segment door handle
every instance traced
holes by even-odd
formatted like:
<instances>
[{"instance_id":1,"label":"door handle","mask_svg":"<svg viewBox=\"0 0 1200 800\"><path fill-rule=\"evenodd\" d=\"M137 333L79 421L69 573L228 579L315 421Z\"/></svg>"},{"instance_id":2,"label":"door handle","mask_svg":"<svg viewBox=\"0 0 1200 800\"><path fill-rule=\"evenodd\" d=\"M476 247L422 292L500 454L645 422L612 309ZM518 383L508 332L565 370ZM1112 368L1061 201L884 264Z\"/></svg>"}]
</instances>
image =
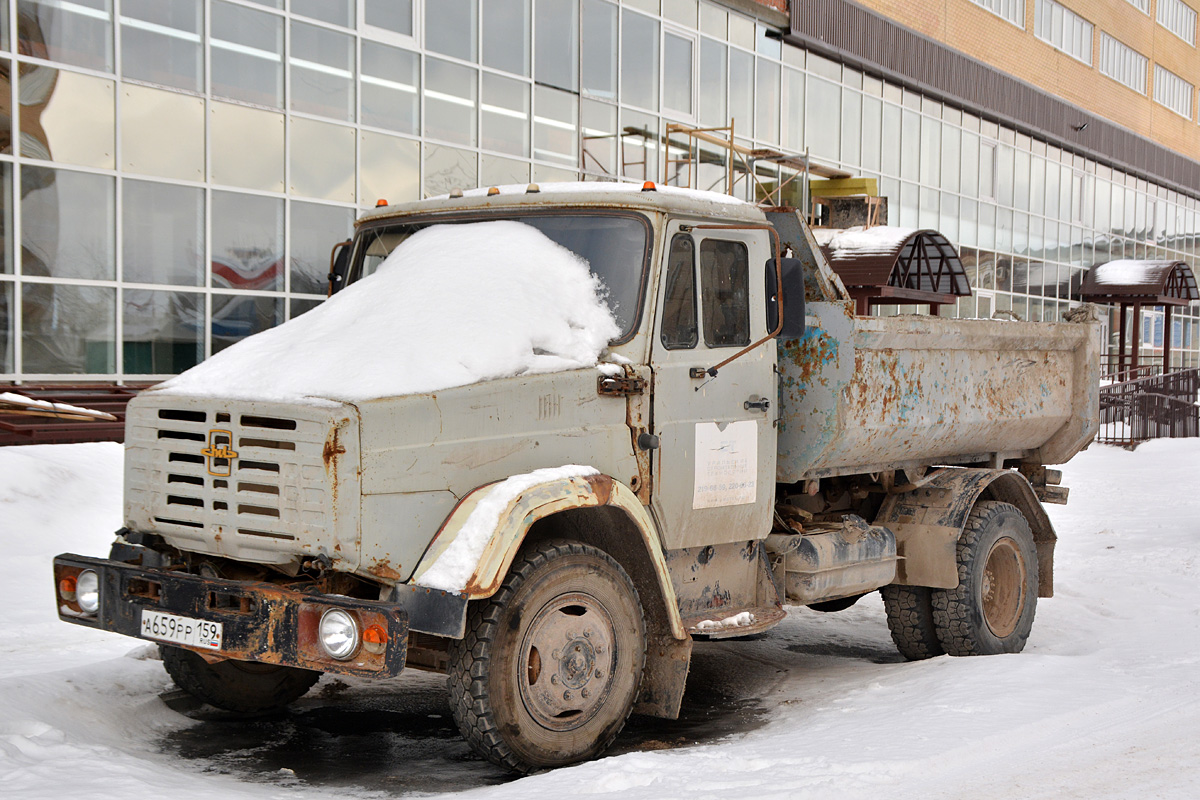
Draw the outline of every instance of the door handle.
<instances>
[{"instance_id":1,"label":"door handle","mask_svg":"<svg viewBox=\"0 0 1200 800\"><path fill-rule=\"evenodd\" d=\"M770 401L753 394L749 399L744 402L744 410L756 410L765 412L769 409Z\"/></svg>"}]
</instances>

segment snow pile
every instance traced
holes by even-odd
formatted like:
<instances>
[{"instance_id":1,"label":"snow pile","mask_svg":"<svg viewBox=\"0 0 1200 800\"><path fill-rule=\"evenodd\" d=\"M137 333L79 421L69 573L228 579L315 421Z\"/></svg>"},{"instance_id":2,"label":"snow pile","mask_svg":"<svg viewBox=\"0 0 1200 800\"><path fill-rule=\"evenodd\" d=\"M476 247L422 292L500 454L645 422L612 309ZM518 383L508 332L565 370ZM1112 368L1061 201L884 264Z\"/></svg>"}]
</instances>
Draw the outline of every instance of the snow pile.
<instances>
[{"instance_id":1,"label":"snow pile","mask_svg":"<svg viewBox=\"0 0 1200 800\"><path fill-rule=\"evenodd\" d=\"M843 258L859 255L875 255L895 252L898 246L918 231L917 229L888 226L876 226L868 228L858 226L845 229L823 229L819 228L812 230L819 244L836 256Z\"/></svg>"},{"instance_id":2,"label":"snow pile","mask_svg":"<svg viewBox=\"0 0 1200 800\"><path fill-rule=\"evenodd\" d=\"M878 594L834 615L796 607L776 629L746 641L696 642L682 721L638 719L616 743L613 757L507 782L499 770L471 757L451 730L444 690L420 704L440 677L409 670L393 681L327 677L288 714L262 721L192 719L169 709L158 697L171 683L145 643L56 621L49 559L65 550L103 556L120 521L121 449L114 444L0 448L0 530L6 549L0 564L0 598L6 611L0 641L0 787L13 800L104 799L169 796L175 800L316 800L333 796L353 800L397 797L397 774L419 795L471 800L525 800L581 796L619 800L822 800L1002 798L1110 798L1184 800L1200 797L1200 591L1200 439L1149 442L1133 452L1095 445L1062 467L1072 502L1047 508L1059 537L1055 558L1055 598L1039 598L1033 634L1021 655L902 662L892 646ZM216 757L190 752L177 742L182 733L229 742ZM286 781L256 760L261 748L287 754ZM713 738L710 725L725 720L737 732ZM737 723L746 706L758 709L754 726Z\"/></svg>"},{"instance_id":3,"label":"snow pile","mask_svg":"<svg viewBox=\"0 0 1200 800\"><path fill-rule=\"evenodd\" d=\"M644 194L652 196L655 192L663 195L686 198L719 207L732 206L753 206L749 202L723 193L711 191L671 186L656 183L654 192L643 192L643 183L633 182L595 181L583 182L556 182L540 184L538 194L547 195L578 194L601 194L605 193L622 194ZM528 183L497 186L500 196L527 194ZM462 195L466 198L488 196L489 188L480 187L464 191ZM450 195L440 195L437 199L441 200L448 199Z\"/></svg>"},{"instance_id":4,"label":"snow pile","mask_svg":"<svg viewBox=\"0 0 1200 800\"><path fill-rule=\"evenodd\" d=\"M64 414L91 417L97 419L116 420L111 414L67 404L31 398L13 392L0 392L0 412L12 410L20 411L24 410L43 412L54 414Z\"/></svg>"},{"instance_id":5,"label":"snow pile","mask_svg":"<svg viewBox=\"0 0 1200 800\"><path fill-rule=\"evenodd\" d=\"M558 371L594 365L619 328L604 300L605 291L584 260L528 225L510 220L432 227L415 234L394 250L373 276L351 285L305 315L239 342L157 388L181 394L294 402L313 397L348 401L434 391L507 376Z\"/></svg>"},{"instance_id":6,"label":"snow pile","mask_svg":"<svg viewBox=\"0 0 1200 800\"><path fill-rule=\"evenodd\" d=\"M719 620L703 620L697 625L697 629L703 631L712 631L738 627L743 627L751 625L755 622L755 617L752 612L745 611L732 616Z\"/></svg>"},{"instance_id":7,"label":"snow pile","mask_svg":"<svg viewBox=\"0 0 1200 800\"><path fill-rule=\"evenodd\" d=\"M527 474L513 476L494 486L472 511L455 538L446 549L426 571L416 578L416 584L446 591L460 592L471 576L505 509L526 490L541 483L600 474L592 466L566 465L558 468L543 468Z\"/></svg>"}]
</instances>

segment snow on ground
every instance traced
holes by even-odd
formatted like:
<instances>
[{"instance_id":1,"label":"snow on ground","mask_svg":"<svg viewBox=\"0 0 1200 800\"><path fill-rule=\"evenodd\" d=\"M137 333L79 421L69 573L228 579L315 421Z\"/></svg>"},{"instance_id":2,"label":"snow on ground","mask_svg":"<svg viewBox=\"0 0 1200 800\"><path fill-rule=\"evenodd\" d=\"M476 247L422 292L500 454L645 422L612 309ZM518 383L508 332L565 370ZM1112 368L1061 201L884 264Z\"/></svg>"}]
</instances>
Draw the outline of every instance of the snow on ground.
<instances>
[{"instance_id":1,"label":"snow on ground","mask_svg":"<svg viewBox=\"0 0 1200 800\"><path fill-rule=\"evenodd\" d=\"M434 226L416 233L399 245L371 276L353 284L305 314L235 344L160 386L164 391L207 396L218 386L223 397L300 402L309 397L353 400L435 391L494 378L591 366L620 331L603 297L605 289L589 270L587 262L530 226L512 220Z\"/></svg>"},{"instance_id":2,"label":"snow on ground","mask_svg":"<svg viewBox=\"0 0 1200 800\"><path fill-rule=\"evenodd\" d=\"M115 444L0 448L0 515L6 555L0 563L0 600L5 611L0 642L0 785L6 798L226 797L251 798L386 797L400 787L435 795L441 788L471 786L460 798L522 799L579 796L633 800L733 798L1195 798L1200 791L1200 440L1154 441L1131 452L1096 445L1063 468L1072 503L1049 508L1060 537L1056 558L1056 597L1040 600L1033 635L1020 655L903 663L891 647L877 594L842 613L824 615L801 609L771 633L747 641L698 643L685 711L696 725L637 718L606 759L506 783L491 767L467 756L448 726L437 677L413 673L386 685L329 679L281 720L212 723L173 711L158 696L171 687L149 646L57 622L51 592L49 559L64 550L103 555L120 520L120 450ZM253 739L231 758L188 757L186 753L218 737ZM294 734L302 722L317 719L319 731L309 740ZM452 757L409 761L418 751L450 751ZM329 763L329 774L312 771L316 762ZM413 711L400 707L430 697Z\"/></svg>"}]
</instances>

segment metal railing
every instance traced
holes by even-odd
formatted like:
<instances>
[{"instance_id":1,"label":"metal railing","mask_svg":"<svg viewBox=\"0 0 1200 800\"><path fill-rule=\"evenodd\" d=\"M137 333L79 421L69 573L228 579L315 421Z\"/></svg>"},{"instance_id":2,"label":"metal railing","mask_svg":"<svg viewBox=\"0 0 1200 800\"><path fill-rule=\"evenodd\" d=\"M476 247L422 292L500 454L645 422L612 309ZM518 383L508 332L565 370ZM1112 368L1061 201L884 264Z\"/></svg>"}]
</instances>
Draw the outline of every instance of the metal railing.
<instances>
[{"instance_id":1,"label":"metal railing","mask_svg":"<svg viewBox=\"0 0 1200 800\"><path fill-rule=\"evenodd\" d=\"M1101 386L1099 400L1100 428L1096 441L1130 447L1150 439L1200 437L1200 368L1190 368Z\"/></svg>"}]
</instances>

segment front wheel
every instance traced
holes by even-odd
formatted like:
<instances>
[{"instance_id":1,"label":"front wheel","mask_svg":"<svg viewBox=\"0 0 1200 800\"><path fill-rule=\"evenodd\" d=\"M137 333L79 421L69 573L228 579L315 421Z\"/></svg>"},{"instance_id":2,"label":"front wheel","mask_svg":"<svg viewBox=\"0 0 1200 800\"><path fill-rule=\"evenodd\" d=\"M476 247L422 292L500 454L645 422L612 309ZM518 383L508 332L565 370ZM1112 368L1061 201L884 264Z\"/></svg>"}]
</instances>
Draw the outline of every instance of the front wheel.
<instances>
[{"instance_id":1,"label":"front wheel","mask_svg":"<svg viewBox=\"0 0 1200 800\"><path fill-rule=\"evenodd\" d=\"M645 656L645 622L635 586L620 565L600 549L572 542L557 541L538 544L517 558L496 596L475 604L469 613L466 637L452 644L448 681L454 718L465 738L476 751L491 762L518 772L560 766L598 756L620 733L638 695Z\"/></svg>"},{"instance_id":2,"label":"front wheel","mask_svg":"<svg viewBox=\"0 0 1200 800\"><path fill-rule=\"evenodd\" d=\"M1036 606L1038 583L1038 563L1034 540L1027 520L1014 505L993 501L980 501L973 509L957 545L959 584L957 588L932 592L932 611L938 638L946 653L956 656L1016 653L1023 649L1032 627Z\"/></svg>"},{"instance_id":3,"label":"front wheel","mask_svg":"<svg viewBox=\"0 0 1200 800\"><path fill-rule=\"evenodd\" d=\"M210 664L194 651L160 644L161 659L167 672L179 687L200 700L218 708L241 713L255 713L282 708L305 694L322 674L317 671L251 662L228 660Z\"/></svg>"}]
</instances>

